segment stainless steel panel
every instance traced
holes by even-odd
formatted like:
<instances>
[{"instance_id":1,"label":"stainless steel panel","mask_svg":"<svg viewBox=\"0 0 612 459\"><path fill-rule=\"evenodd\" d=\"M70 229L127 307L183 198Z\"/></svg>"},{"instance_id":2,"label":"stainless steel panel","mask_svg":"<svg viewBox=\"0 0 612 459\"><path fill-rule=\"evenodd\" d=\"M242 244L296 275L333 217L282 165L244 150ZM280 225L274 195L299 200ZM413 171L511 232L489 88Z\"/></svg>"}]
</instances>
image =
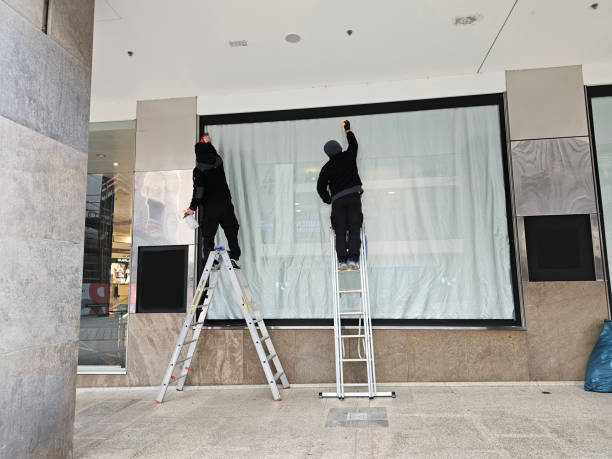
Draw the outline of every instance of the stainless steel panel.
<instances>
[{"instance_id":1,"label":"stainless steel panel","mask_svg":"<svg viewBox=\"0 0 612 459\"><path fill-rule=\"evenodd\" d=\"M174 171L140 172L135 173L134 207L133 218L132 270L130 284L130 312L135 312L138 257L138 250L140 246L190 245L189 252L188 279L188 301L193 297L195 246L196 232L189 228L182 218L184 209L188 207L192 194L192 170L186 170Z\"/></svg>"},{"instance_id":2,"label":"stainless steel panel","mask_svg":"<svg viewBox=\"0 0 612 459\"><path fill-rule=\"evenodd\" d=\"M540 215L560 215L597 213L590 148L588 138L545 139L511 142L512 165L516 207L516 213L521 216Z\"/></svg>"},{"instance_id":3,"label":"stainless steel panel","mask_svg":"<svg viewBox=\"0 0 612 459\"><path fill-rule=\"evenodd\" d=\"M195 164L194 145L197 139L197 132L196 97L143 101L137 102L137 122L135 171L165 171L187 169L192 169Z\"/></svg>"},{"instance_id":4,"label":"stainless steel panel","mask_svg":"<svg viewBox=\"0 0 612 459\"><path fill-rule=\"evenodd\" d=\"M527 282L529 281L528 262L527 258L526 239L525 226L524 221L524 217L517 217L518 246L519 250L520 280Z\"/></svg>"},{"instance_id":5,"label":"stainless steel panel","mask_svg":"<svg viewBox=\"0 0 612 459\"><path fill-rule=\"evenodd\" d=\"M594 264L596 280L600 281L605 279L602 256L599 223L598 215L594 213L590 215L593 251Z\"/></svg>"},{"instance_id":6,"label":"stainless steel panel","mask_svg":"<svg viewBox=\"0 0 612 459\"><path fill-rule=\"evenodd\" d=\"M587 115L581 66L561 67L510 71L506 72L506 82L507 88L510 131L510 140L588 136Z\"/></svg>"}]
</instances>

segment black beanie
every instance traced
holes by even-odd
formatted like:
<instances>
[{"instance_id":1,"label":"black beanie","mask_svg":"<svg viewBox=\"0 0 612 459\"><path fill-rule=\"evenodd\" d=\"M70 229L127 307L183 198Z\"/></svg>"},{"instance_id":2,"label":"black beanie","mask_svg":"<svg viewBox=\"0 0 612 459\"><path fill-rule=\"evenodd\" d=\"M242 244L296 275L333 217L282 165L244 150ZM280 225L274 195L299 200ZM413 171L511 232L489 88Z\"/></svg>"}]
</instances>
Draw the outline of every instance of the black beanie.
<instances>
[{"instance_id":1,"label":"black beanie","mask_svg":"<svg viewBox=\"0 0 612 459\"><path fill-rule=\"evenodd\" d=\"M216 150L211 143L199 142L195 144L195 149L196 157L197 161L202 163L209 164L213 164L216 159Z\"/></svg>"},{"instance_id":2,"label":"black beanie","mask_svg":"<svg viewBox=\"0 0 612 459\"><path fill-rule=\"evenodd\" d=\"M327 142L326 142L324 146L324 151L330 158L335 155L341 152L342 148L340 144L335 140L331 140Z\"/></svg>"}]
</instances>

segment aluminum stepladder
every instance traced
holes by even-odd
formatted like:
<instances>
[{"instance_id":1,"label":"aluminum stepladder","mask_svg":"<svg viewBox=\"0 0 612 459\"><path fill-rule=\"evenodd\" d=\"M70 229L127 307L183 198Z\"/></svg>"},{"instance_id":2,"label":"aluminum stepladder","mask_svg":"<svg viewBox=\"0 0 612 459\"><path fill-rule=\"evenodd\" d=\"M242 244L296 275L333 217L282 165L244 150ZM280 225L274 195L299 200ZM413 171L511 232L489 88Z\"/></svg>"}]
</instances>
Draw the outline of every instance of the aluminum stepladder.
<instances>
[{"instance_id":1,"label":"aluminum stepladder","mask_svg":"<svg viewBox=\"0 0 612 459\"><path fill-rule=\"evenodd\" d=\"M228 273L236 298L240 306L268 383L275 401L280 401L281 397L277 385L279 379L285 389L289 389L290 385L274 347L260 311L253 300L252 294L242 270L233 268L227 251L221 247L216 247L210 254L208 258L180 333L156 400L158 404L162 403L168 387L177 382L176 391L182 391L188 373L191 368L191 364L204 323L222 270ZM196 322L196 309L204 292L208 292L199 317ZM181 376L174 376L174 371L182 363ZM272 371L270 361L275 365L276 373ZM181 354L185 348L189 349L186 354ZM187 340L190 331L193 332L189 340ZM265 341L266 347L262 346Z\"/></svg>"},{"instance_id":2,"label":"aluminum stepladder","mask_svg":"<svg viewBox=\"0 0 612 459\"><path fill-rule=\"evenodd\" d=\"M335 232L330 228L331 238L330 251L332 270L332 281L334 308L335 367L336 371L336 392L320 392L319 397L336 397L340 399L347 397L391 397L395 398L395 392L377 392L370 307L367 267L367 241L363 225L360 232L361 243L359 276L360 275L360 289L348 290L340 290L339 274L346 276L356 270L339 271L335 245ZM367 382L349 383L344 383L344 362L362 362L366 364ZM361 309L357 311L342 311L342 296L359 294ZM357 347L359 351L359 358L345 358L345 342L348 338L358 340ZM351 334L342 334L342 318L358 318L358 327L350 329ZM367 391L346 392L345 387L367 387ZM362 346L364 355L362 357L360 345Z\"/></svg>"}]
</instances>

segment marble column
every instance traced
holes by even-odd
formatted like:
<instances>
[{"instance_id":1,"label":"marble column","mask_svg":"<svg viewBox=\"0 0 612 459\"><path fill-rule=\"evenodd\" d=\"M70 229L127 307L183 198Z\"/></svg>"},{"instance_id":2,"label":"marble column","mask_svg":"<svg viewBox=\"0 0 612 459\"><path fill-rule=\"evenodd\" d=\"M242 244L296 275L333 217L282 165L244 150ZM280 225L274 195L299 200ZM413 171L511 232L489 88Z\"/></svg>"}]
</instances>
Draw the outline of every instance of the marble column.
<instances>
[{"instance_id":1,"label":"marble column","mask_svg":"<svg viewBox=\"0 0 612 459\"><path fill-rule=\"evenodd\" d=\"M83 249L94 0L52 0L46 9L44 0L0 0L0 165L0 182L3 194L0 210L0 369L3 381L0 391L0 456L13 458L30 457L64 458L72 456L73 432Z\"/></svg>"}]
</instances>

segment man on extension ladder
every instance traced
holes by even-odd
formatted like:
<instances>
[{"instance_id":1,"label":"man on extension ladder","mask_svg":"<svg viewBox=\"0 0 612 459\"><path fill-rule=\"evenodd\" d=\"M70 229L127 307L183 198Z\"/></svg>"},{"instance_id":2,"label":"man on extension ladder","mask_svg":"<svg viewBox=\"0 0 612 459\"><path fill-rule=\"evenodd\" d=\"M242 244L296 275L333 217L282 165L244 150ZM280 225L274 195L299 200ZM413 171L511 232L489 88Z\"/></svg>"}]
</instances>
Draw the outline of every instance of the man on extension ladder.
<instances>
[{"instance_id":1,"label":"man on extension ladder","mask_svg":"<svg viewBox=\"0 0 612 459\"><path fill-rule=\"evenodd\" d=\"M196 166L193 170L193 191L192 200L186 213L192 216L199 207L198 218L201 230L202 259L205 263L214 247L214 240L219 224L223 229L229 245L232 266L236 269L240 269L239 260L241 252L238 242L238 233L239 225L235 215L230 192L224 172L223 161L212 144L208 133L204 133L200 141L195 146Z\"/></svg>"},{"instance_id":2,"label":"man on extension ladder","mask_svg":"<svg viewBox=\"0 0 612 459\"><path fill-rule=\"evenodd\" d=\"M336 376L336 392L320 392L319 397L369 397L386 396L395 397L395 392L378 392L376 382L373 341L370 308L365 239L365 233L362 228L363 218L361 207L362 184L357 169L357 142L348 121L344 119L342 123L348 139L348 149L343 152L339 143L334 140L328 141L323 148L330 159L321 170L317 186L318 192L324 202L332 204L331 219L333 231L331 237L332 284L334 307L334 328ZM344 364L345 364L364 364L367 381L357 382L344 382ZM360 277L360 289L346 289L340 287L339 272L345 272L345 277L357 272ZM352 346L345 346L346 340L357 340L358 357L351 357L347 350ZM359 295L359 307L345 308L351 304L341 300L352 295ZM349 333L342 333L348 329L343 326L343 319L357 320L357 328L353 326ZM346 391L351 387L367 387L367 391Z\"/></svg>"},{"instance_id":3,"label":"man on extension ladder","mask_svg":"<svg viewBox=\"0 0 612 459\"><path fill-rule=\"evenodd\" d=\"M348 140L348 150L342 151L341 145L335 140L328 141L324 146L324 152L331 158L321 169L317 184L317 191L324 203L332 205L331 218L331 223L336 236L335 244L338 261L338 270L343 271L349 269L359 269L360 237L360 231L363 221L363 217L361 205L362 183L358 173L357 164L357 155L358 143L348 120L343 120L342 124Z\"/></svg>"}]
</instances>

